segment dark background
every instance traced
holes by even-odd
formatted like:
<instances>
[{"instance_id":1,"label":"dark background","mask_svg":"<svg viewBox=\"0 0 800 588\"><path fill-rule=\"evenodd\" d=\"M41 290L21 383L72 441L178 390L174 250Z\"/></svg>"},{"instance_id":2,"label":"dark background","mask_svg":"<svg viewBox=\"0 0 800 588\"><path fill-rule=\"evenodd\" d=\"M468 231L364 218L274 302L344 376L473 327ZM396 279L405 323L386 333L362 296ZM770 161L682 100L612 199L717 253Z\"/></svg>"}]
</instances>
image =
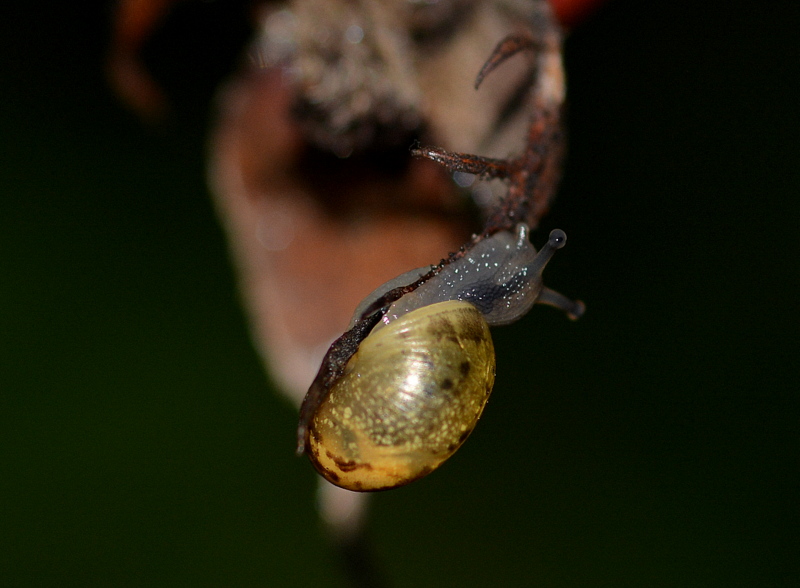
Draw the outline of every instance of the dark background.
<instances>
[{"instance_id":1,"label":"dark background","mask_svg":"<svg viewBox=\"0 0 800 588\"><path fill-rule=\"evenodd\" d=\"M574 31L565 48L570 86L571 151L560 196L540 235L558 225L571 239L546 272L549 286L586 300L588 313L576 324L542 307L514 326L495 331L499 374L491 404L470 442L438 473L403 489L375 496L370 527L377 554L397 586L796 586L800 581L798 330L800 195L800 20L796 3L615 1ZM211 93L247 33L237 7L202 2L162 40L161 74L176 97L176 115L165 129L149 130L119 105L106 86L102 68L111 10L104 3L62 3L25 12L17 2L4 4L0 67L0 586L342 586L312 506L316 477L308 463L293 456L294 410L272 391L251 349L223 239L204 185L204 140Z\"/></svg>"}]
</instances>

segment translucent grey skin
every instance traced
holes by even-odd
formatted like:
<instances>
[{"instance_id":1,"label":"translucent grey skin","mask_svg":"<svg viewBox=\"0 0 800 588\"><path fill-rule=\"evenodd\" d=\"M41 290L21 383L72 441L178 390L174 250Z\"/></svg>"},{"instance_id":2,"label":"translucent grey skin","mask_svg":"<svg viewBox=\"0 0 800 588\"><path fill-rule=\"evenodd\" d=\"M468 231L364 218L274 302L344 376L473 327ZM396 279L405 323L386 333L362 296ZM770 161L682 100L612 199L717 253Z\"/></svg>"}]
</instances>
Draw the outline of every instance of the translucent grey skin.
<instances>
[{"instance_id":1,"label":"translucent grey skin","mask_svg":"<svg viewBox=\"0 0 800 588\"><path fill-rule=\"evenodd\" d=\"M465 256L449 264L438 274L410 293L405 295L392 304L375 330L416 309L447 300L461 300L471 303L481 312L489 326L507 325L523 317L537 301L555 305L562 308L572 316L578 316L583 312L580 303L574 303L543 287L541 273L555 251L566 243L566 235L560 230L553 231L547 244L538 253L529 241L529 228L524 224L518 224L515 234L502 231L480 241L469 250ZM412 281L425 271L414 270L384 285L365 301L377 299L380 294L400 285L404 279Z\"/></svg>"}]
</instances>

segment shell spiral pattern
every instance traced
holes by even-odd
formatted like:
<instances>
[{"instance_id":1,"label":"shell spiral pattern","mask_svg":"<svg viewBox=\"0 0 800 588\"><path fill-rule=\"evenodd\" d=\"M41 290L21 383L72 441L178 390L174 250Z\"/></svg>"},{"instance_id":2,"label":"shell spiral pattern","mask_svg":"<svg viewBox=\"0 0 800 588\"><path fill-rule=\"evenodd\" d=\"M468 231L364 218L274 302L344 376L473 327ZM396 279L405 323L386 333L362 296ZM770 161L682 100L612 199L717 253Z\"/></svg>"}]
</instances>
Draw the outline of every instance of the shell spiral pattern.
<instances>
[{"instance_id":1,"label":"shell spiral pattern","mask_svg":"<svg viewBox=\"0 0 800 588\"><path fill-rule=\"evenodd\" d=\"M451 300L422 307L400 317L372 334L364 340L323 403L319 406L309 427L308 454L315 466L329 481L350 490L373 491L404 485L429 473L454 453L473 430L491 393L495 375L495 353L488 325L479 310L467 302Z\"/></svg>"}]
</instances>

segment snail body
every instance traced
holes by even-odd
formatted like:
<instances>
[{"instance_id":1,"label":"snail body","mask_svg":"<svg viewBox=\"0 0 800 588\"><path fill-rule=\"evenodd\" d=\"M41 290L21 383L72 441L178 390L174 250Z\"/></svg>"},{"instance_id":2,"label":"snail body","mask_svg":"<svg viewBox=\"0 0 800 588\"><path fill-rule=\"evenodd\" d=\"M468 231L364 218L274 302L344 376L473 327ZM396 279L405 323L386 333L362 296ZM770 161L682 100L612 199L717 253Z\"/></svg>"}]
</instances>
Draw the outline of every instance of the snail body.
<instances>
[{"instance_id":1,"label":"snail body","mask_svg":"<svg viewBox=\"0 0 800 588\"><path fill-rule=\"evenodd\" d=\"M495 373L495 357L489 327L511 323L525 315L536 301L558 306L575 319L583 313L583 303L571 301L543 286L540 274L551 257L567 241L563 231L553 230L547 244L537 253L529 241L527 225L519 224L514 234L504 230L477 242L465 254L442 268L440 272L392 303L359 346L325 394L309 412L308 423L301 422L306 452L317 470L332 483L351 490L372 491L401 486L430 473L457 450L473 430L492 391ZM353 323L362 319L361 312L398 284L393 280L371 294L357 310Z\"/></svg>"},{"instance_id":2,"label":"snail body","mask_svg":"<svg viewBox=\"0 0 800 588\"><path fill-rule=\"evenodd\" d=\"M391 306L382 319L384 326L415 309L446 300L463 300L477 307L490 327L513 323L526 314L533 305L542 289L541 271L556 249L561 248L567 239L562 230L555 230L551 236L551 241L542 251L541 258L529 240L529 230L526 224L518 224L515 235L507 231L502 231L480 241L470 249L468 253L450 264L441 272L414 291L402 297Z\"/></svg>"}]
</instances>

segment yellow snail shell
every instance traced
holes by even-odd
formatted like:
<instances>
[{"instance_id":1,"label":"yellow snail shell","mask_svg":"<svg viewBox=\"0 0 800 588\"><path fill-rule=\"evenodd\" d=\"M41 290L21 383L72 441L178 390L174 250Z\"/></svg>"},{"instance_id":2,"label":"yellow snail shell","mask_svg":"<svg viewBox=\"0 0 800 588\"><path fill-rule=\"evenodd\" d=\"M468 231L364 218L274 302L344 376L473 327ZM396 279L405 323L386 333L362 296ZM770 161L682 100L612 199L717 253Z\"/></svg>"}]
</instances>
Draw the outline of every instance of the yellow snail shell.
<instances>
[{"instance_id":1,"label":"yellow snail shell","mask_svg":"<svg viewBox=\"0 0 800 588\"><path fill-rule=\"evenodd\" d=\"M474 305L458 300L451 300L422 307L402 316L374 332L363 341L325 400L318 408L310 424L307 450L317 469L334 484L353 490L370 491L394 487L408 483L429 473L454 453L473 430L491 393L495 375L495 355L489 327L481 312Z\"/></svg>"}]
</instances>

